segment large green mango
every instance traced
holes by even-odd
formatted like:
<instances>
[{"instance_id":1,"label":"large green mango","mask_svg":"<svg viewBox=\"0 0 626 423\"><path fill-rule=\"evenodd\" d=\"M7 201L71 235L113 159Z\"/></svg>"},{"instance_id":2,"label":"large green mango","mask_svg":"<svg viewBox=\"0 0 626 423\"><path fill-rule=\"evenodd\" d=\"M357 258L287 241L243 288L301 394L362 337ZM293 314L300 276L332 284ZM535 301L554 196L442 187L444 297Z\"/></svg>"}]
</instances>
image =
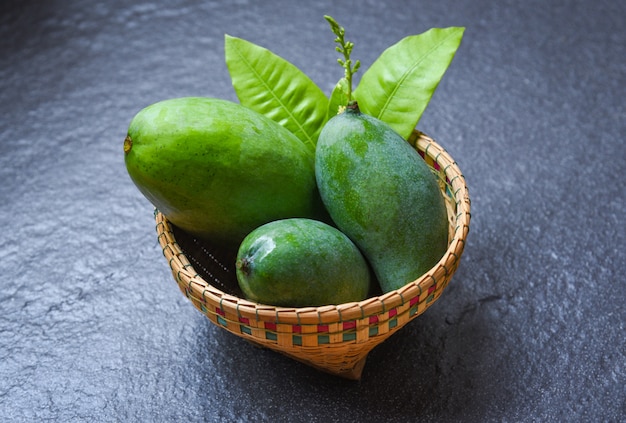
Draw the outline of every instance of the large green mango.
<instances>
[{"instance_id":1,"label":"large green mango","mask_svg":"<svg viewBox=\"0 0 626 423\"><path fill-rule=\"evenodd\" d=\"M437 263L447 249L448 225L446 208L436 178L414 148L384 122L360 112L357 105L351 105L345 112L330 119L321 132L316 149L316 177L321 197L333 221L361 250L370 263L384 292L397 289L421 276Z\"/></svg>"},{"instance_id":2,"label":"large green mango","mask_svg":"<svg viewBox=\"0 0 626 423\"><path fill-rule=\"evenodd\" d=\"M238 245L248 233L260 225L277 219L293 217L319 218L324 212L316 185L314 170L314 154L293 134L275 122L241 105L221 99L193 97L164 100L149 106L139 112L131 121L124 144L125 162L130 177L146 198L176 226L197 237L231 245Z\"/></svg>"}]
</instances>

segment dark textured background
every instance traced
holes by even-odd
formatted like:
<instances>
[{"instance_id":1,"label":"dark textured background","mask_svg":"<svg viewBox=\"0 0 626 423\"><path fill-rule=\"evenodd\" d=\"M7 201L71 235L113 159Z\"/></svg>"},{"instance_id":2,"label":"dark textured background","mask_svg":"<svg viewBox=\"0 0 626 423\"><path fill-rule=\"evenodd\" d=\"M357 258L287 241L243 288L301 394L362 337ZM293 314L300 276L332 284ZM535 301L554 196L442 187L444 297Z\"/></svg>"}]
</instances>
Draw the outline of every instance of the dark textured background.
<instances>
[{"instance_id":1,"label":"dark textured background","mask_svg":"<svg viewBox=\"0 0 626 423\"><path fill-rule=\"evenodd\" d=\"M280 421L437 422L626 421L625 262L625 168L626 5L618 1L368 1L231 1L105 2L4 0L0 5L0 329L0 421L17 421ZM180 293L157 244L151 206L137 191L124 169L122 145L128 123L139 109L166 98L198 94L236 100L223 59L223 37L226 32L269 48L306 71L327 93L342 73L324 14L333 15L346 29L365 68L387 47L403 37L438 26L466 26L465 40L418 127L442 143L461 166L470 188L473 221L462 265L439 302L371 353L360 383L340 380L249 344L213 326Z\"/></svg>"}]
</instances>

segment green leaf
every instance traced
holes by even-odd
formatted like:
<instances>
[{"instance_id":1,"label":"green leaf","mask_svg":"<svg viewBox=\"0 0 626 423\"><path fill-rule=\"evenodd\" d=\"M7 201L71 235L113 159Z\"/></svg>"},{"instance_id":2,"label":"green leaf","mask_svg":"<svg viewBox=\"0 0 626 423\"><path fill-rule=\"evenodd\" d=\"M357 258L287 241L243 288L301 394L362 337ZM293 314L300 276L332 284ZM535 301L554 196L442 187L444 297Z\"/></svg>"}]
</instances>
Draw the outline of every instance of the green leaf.
<instances>
[{"instance_id":1,"label":"green leaf","mask_svg":"<svg viewBox=\"0 0 626 423\"><path fill-rule=\"evenodd\" d=\"M327 120L338 114L341 107L345 108L348 103L348 98L347 94L348 90L348 81L345 77L340 79L333 89L328 103Z\"/></svg>"},{"instance_id":2,"label":"green leaf","mask_svg":"<svg viewBox=\"0 0 626 423\"><path fill-rule=\"evenodd\" d=\"M245 40L227 35L225 35L225 59L232 81L233 86L241 104L250 108L272 119L292 132L310 148L314 150L320 132L326 120L328 100L325 94L313 81L294 65L270 51Z\"/></svg>"},{"instance_id":3,"label":"green leaf","mask_svg":"<svg viewBox=\"0 0 626 423\"><path fill-rule=\"evenodd\" d=\"M434 28L418 35L408 36L384 51L362 76L355 94L360 110L387 123L406 139L416 126L440 81L451 62L460 44L465 27L450 27L448 28Z\"/></svg>"}]
</instances>

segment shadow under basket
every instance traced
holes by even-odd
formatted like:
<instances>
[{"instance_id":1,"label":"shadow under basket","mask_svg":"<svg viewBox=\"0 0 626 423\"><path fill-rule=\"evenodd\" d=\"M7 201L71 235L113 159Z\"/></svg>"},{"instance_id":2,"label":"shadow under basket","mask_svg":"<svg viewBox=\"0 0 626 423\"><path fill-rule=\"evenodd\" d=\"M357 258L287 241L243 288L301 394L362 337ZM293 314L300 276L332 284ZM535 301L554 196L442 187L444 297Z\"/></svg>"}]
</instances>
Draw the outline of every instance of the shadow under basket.
<instances>
[{"instance_id":1,"label":"shadow under basket","mask_svg":"<svg viewBox=\"0 0 626 423\"><path fill-rule=\"evenodd\" d=\"M234 263L236 252L223 251L194 238L175 227L157 210L155 214L158 239L173 275L181 290L197 309L207 316L214 324L257 345L277 351L320 370L349 379L360 379L367 355L370 351L437 301L458 267L468 234L470 221L470 201L465 180L456 163L445 150L429 137L416 130L409 139L437 177L447 206L449 225L449 247L440 261L424 275L399 289L358 302L316 307L290 308L255 303L244 299L237 285Z\"/></svg>"}]
</instances>

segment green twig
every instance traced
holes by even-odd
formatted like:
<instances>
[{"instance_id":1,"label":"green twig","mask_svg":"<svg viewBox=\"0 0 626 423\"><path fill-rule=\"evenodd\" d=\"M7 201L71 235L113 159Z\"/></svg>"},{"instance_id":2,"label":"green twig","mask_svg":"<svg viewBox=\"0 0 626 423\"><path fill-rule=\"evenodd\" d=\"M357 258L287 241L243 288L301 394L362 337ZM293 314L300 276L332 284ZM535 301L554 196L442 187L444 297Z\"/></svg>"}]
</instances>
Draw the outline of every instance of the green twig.
<instances>
[{"instance_id":1,"label":"green twig","mask_svg":"<svg viewBox=\"0 0 626 423\"><path fill-rule=\"evenodd\" d=\"M336 36L335 41L338 45L335 50L342 54L344 58L337 59L339 64L345 69L345 78L347 81L347 91L346 95L349 103L352 99L352 77L358 70L360 66L360 60L353 63L350 57L354 44L351 42L345 40L345 29L338 24L332 17L325 15L324 17L330 25L332 31Z\"/></svg>"}]
</instances>

